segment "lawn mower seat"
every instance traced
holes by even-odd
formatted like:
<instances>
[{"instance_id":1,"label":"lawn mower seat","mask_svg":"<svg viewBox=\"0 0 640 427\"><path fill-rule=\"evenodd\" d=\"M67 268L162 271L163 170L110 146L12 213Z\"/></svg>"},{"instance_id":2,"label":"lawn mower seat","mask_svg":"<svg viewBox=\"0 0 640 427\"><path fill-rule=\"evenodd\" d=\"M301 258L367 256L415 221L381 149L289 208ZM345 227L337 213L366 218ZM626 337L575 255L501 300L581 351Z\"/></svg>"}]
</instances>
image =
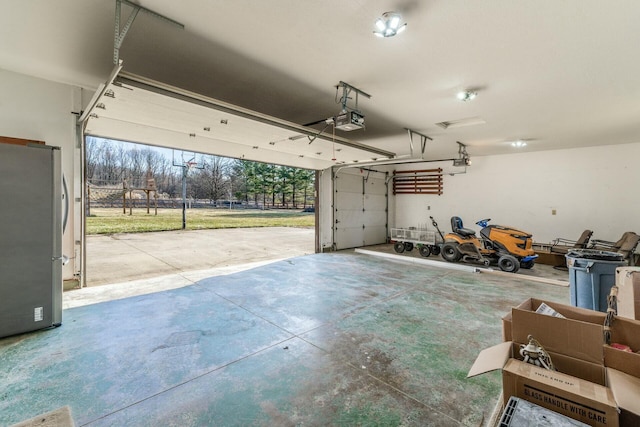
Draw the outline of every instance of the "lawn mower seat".
<instances>
[{"instance_id":1,"label":"lawn mower seat","mask_svg":"<svg viewBox=\"0 0 640 427\"><path fill-rule=\"evenodd\" d=\"M451 225L453 233L458 234L464 237L466 237L475 236L475 232L473 230L469 229L463 227L463 223L461 218L456 216L452 217L451 218Z\"/></svg>"}]
</instances>

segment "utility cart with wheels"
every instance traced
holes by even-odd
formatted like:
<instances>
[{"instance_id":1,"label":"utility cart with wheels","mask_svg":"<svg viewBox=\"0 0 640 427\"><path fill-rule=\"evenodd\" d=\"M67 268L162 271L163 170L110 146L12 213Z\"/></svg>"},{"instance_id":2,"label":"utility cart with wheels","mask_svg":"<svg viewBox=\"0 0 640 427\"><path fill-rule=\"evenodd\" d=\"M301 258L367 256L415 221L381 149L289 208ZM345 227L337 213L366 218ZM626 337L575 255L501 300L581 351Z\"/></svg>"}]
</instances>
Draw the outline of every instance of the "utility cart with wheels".
<instances>
[{"instance_id":1,"label":"utility cart with wheels","mask_svg":"<svg viewBox=\"0 0 640 427\"><path fill-rule=\"evenodd\" d=\"M420 255L427 257L431 255L439 255L441 246L443 241L441 236L436 232L423 229L409 228L391 228L391 236L390 240L394 245L395 252L400 253L413 250L414 247L418 248Z\"/></svg>"}]
</instances>

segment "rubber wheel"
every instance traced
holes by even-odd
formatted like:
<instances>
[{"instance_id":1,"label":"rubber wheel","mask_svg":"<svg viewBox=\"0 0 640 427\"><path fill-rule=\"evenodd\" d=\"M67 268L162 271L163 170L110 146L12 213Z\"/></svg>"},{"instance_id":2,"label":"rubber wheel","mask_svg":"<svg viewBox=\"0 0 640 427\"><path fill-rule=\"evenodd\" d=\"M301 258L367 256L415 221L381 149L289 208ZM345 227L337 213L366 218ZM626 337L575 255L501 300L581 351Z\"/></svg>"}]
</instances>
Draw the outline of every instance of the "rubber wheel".
<instances>
[{"instance_id":1,"label":"rubber wheel","mask_svg":"<svg viewBox=\"0 0 640 427\"><path fill-rule=\"evenodd\" d=\"M454 242L450 242L444 244L442 248L441 254L444 259L449 262L456 262L460 260L462 256L458 249L458 244Z\"/></svg>"},{"instance_id":2,"label":"rubber wheel","mask_svg":"<svg viewBox=\"0 0 640 427\"><path fill-rule=\"evenodd\" d=\"M520 267L524 269L530 269L534 266L535 262L534 260L529 260L531 261L522 262L520 263Z\"/></svg>"},{"instance_id":3,"label":"rubber wheel","mask_svg":"<svg viewBox=\"0 0 640 427\"><path fill-rule=\"evenodd\" d=\"M423 245L422 244L419 248L419 252L421 256L425 257L429 257L430 256L432 252L429 246Z\"/></svg>"},{"instance_id":4,"label":"rubber wheel","mask_svg":"<svg viewBox=\"0 0 640 427\"><path fill-rule=\"evenodd\" d=\"M440 254L441 250L439 246L435 245L434 245L430 247L431 251L432 254L436 256Z\"/></svg>"},{"instance_id":5,"label":"rubber wheel","mask_svg":"<svg viewBox=\"0 0 640 427\"><path fill-rule=\"evenodd\" d=\"M404 247L405 251L409 252L413 250L414 246L413 243L409 242L405 242L404 245Z\"/></svg>"},{"instance_id":6,"label":"rubber wheel","mask_svg":"<svg viewBox=\"0 0 640 427\"><path fill-rule=\"evenodd\" d=\"M396 253L403 253L405 249L405 246L403 242L396 242L394 245L394 249Z\"/></svg>"},{"instance_id":7,"label":"rubber wheel","mask_svg":"<svg viewBox=\"0 0 640 427\"><path fill-rule=\"evenodd\" d=\"M506 254L501 256L498 260L498 267L502 270L506 272L512 273L516 273L520 268L520 264L518 260L514 256Z\"/></svg>"}]
</instances>

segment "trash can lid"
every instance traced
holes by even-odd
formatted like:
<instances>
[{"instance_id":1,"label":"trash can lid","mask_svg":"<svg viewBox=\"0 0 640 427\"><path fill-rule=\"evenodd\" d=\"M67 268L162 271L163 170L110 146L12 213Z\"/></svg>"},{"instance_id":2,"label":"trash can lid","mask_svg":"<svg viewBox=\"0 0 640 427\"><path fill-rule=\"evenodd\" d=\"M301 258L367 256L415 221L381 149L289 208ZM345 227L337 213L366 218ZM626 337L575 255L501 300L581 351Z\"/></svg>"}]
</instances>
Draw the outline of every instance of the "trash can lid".
<instances>
[{"instance_id":1,"label":"trash can lid","mask_svg":"<svg viewBox=\"0 0 640 427\"><path fill-rule=\"evenodd\" d=\"M590 249L571 249L566 255L566 257L577 258L589 259L593 260L612 261L622 261L625 255L615 252L598 250Z\"/></svg>"}]
</instances>

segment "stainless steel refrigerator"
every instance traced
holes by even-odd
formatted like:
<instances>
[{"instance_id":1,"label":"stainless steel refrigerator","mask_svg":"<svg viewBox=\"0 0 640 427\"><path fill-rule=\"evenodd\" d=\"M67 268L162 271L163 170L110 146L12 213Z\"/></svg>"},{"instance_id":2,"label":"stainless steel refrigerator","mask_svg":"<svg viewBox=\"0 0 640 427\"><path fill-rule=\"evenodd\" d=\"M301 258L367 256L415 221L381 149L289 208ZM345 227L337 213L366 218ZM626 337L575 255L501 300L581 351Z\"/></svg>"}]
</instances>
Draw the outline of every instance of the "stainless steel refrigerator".
<instances>
[{"instance_id":1,"label":"stainless steel refrigerator","mask_svg":"<svg viewBox=\"0 0 640 427\"><path fill-rule=\"evenodd\" d=\"M0 143L0 337L12 335L60 325L62 320L62 192L61 154L59 148L42 145L17 145Z\"/></svg>"}]
</instances>

